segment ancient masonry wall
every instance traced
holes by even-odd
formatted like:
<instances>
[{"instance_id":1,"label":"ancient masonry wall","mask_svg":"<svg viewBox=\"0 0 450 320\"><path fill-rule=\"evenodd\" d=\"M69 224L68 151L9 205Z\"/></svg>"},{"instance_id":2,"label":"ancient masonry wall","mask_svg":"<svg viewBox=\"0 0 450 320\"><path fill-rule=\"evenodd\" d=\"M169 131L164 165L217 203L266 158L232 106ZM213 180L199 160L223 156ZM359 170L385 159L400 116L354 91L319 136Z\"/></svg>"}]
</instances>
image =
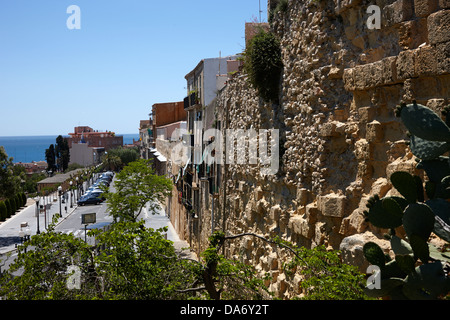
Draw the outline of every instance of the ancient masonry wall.
<instances>
[{"instance_id":1,"label":"ancient masonry wall","mask_svg":"<svg viewBox=\"0 0 450 320\"><path fill-rule=\"evenodd\" d=\"M218 97L218 120L224 127L240 129L280 128L281 155L278 175L262 177L260 165L229 165L223 173L225 190L221 190L216 209L217 226L221 226L224 218L227 232L234 234L253 232L267 237L278 235L301 246L312 247L320 245L343 250L343 257L349 262L364 267L361 251L362 245L370 239L379 238L383 231L374 229L364 222L363 212L367 199L374 194L384 195L394 192L389 181L390 174L398 170L415 171L415 161L405 142L406 134L404 126L394 115L394 109L401 101L408 102L415 100L438 111L450 101L450 0L399 0L395 1L337 0L308 1L290 0L287 12L280 12L275 15L272 28L281 40L284 67L281 84L281 105L265 104L249 85L244 74L231 80ZM226 249L226 254L255 265L263 272L269 272L274 276L269 284L279 297L290 297L299 293L299 276L287 280L281 270L280 250L255 238L245 237L230 243ZM381 7L381 28L370 30L366 24L369 14L365 12L371 3Z\"/></svg>"}]
</instances>

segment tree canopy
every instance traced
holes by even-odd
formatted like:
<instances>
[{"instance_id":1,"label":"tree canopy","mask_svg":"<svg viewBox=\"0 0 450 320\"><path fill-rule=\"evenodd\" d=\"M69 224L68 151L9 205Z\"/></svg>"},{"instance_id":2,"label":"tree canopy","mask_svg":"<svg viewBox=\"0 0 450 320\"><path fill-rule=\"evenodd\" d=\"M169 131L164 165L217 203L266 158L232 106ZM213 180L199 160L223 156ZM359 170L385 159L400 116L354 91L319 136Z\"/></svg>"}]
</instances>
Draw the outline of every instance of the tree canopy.
<instances>
[{"instance_id":1,"label":"tree canopy","mask_svg":"<svg viewBox=\"0 0 450 320\"><path fill-rule=\"evenodd\" d=\"M120 172L116 175L116 179L114 184L115 192L105 192L106 201L111 214L115 220L122 220L135 222L144 207L148 207L149 212L154 214L159 207L159 203L162 203L171 190L172 185L171 180L163 176L159 176L154 173L149 160L140 159L140 160L131 162Z\"/></svg>"}]
</instances>

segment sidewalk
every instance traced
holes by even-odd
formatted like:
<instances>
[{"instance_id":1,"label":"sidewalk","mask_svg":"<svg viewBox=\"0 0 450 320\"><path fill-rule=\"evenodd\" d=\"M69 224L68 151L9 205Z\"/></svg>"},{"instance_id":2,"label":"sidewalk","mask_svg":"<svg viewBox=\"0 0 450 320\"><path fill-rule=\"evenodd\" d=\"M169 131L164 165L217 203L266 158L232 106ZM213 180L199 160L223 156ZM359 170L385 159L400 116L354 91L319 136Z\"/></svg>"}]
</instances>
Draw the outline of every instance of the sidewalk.
<instances>
[{"instance_id":1,"label":"sidewalk","mask_svg":"<svg viewBox=\"0 0 450 320\"><path fill-rule=\"evenodd\" d=\"M16 245L20 243L19 231L29 228L32 236L38 233L38 229L41 232L45 231L51 222L54 215L60 212L59 198L55 196L48 196L46 202L49 208L46 213L43 212L39 214L39 221L36 216L36 202L32 199L27 199L26 205L14 215L7 219L7 220L0 223L0 256L12 251L16 250ZM71 209L68 201L67 214L65 208L66 204L61 203L62 218L59 219L58 224L62 221L76 209L76 204ZM43 204L43 198L41 198L40 204ZM52 200L56 198L56 202Z\"/></svg>"},{"instance_id":2,"label":"sidewalk","mask_svg":"<svg viewBox=\"0 0 450 320\"><path fill-rule=\"evenodd\" d=\"M164 210L160 210L154 215L148 213L148 210L145 206L140 216L141 219L145 220L145 225L147 228L151 228L155 230L165 227L168 227L167 236L167 240L172 241L174 246L176 250L182 257L191 259L198 260L198 258L195 253L190 250L188 242L180 239L169 218L166 214Z\"/></svg>"}]
</instances>

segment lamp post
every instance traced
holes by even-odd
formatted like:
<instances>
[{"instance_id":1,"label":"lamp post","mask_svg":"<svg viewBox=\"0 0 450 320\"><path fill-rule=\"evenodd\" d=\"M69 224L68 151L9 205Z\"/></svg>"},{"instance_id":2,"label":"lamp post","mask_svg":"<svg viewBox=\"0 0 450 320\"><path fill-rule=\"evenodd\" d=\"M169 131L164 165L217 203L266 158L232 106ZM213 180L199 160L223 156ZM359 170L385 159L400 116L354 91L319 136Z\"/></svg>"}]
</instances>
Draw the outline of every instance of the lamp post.
<instances>
[{"instance_id":1,"label":"lamp post","mask_svg":"<svg viewBox=\"0 0 450 320\"><path fill-rule=\"evenodd\" d=\"M58 188L59 204L59 216L62 217L61 202L62 187L60 185Z\"/></svg>"},{"instance_id":2,"label":"lamp post","mask_svg":"<svg viewBox=\"0 0 450 320\"><path fill-rule=\"evenodd\" d=\"M71 179L70 184L70 208L74 207L73 206L73 190L72 188L73 182Z\"/></svg>"},{"instance_id":3,"label":"lamp post","mask_svg":"<svg viewBox=\"0 0 450 320\"><path fill-rule=\"evenodd\" d=\"M37 229L36 234L40 234L39 225L39 200L40 200L39 196L35 197L34 199L36 203L36 209L37 225Z\"/></svg>"},{"instance_id":4,"label":"lamp post","mask_svg":"<svg viewBox=\"0 0 450 320\"><path fill-rule=\"evenodd\" d=\"M80 178L76 177L77 192L77 194L76 199L79 200L79 179Z\"/></svg>"}]
</instances>

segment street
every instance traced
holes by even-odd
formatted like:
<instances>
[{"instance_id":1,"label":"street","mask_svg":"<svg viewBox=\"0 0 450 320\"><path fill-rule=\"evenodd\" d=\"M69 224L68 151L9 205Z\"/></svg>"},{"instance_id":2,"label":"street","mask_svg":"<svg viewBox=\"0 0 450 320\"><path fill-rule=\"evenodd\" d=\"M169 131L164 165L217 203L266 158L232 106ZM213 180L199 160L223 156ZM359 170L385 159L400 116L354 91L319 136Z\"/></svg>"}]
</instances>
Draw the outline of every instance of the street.
<instances>
[{"instance_id":1,"label":"street","mask_svg":"<svg viewBox=\"0 0 450 320\"><path fill-rule=\"evenodd\" d=\"M41 212L38 220L36 217L36 204L30 199L27 207L7 221L0 224L0 272L6 270L16 257L17 253L15 246L20 243L19 232L22 228L21 226L25 221L32 236L39 232L45 232L48 225L53 217L61 211L59 209L61 205L62 216L58 220L55 229L56 232L71 234L81 239L86 239L89 244L94 245L94 239L86 236L85 227L82 223L82 214L95 213L96 217L96 223L87 225L87 231L92 228L101 228L113 221L112 217L107 214L107 202L95 205L76 206L76 195L74 195L71 208L71 200L70 193L68 193L69 197L65 202L60 204L58 199L54 197L50 197L46 199L46 203L50 203L46 212ZM189 247L187 242L180 239L172 225L164 210L159 210L155 215L149 214L148 210L145 206L138 219L144 219L146 227L156 229L168 227L166 235L168 240L173 241L174 245L178 252L197 260L197 257L192 253L182 249ZM110 187L110 192L114 192L114 179Z\"/></svg>"},{"instance_id":2,"label":"street","mask_svg":"<svg viewBox=\"0 0 450 320\"><path fill-rule=\"evenodd\" d=\"M85 239L85 225L82 224L82 215L89 213L96 213L96 222L93 226L112 222L112 217L107 215L107 205L104 201L103 203L98 205L94 205L78 206L73 212L73 213L56 226L55 231L68 234L71 233L80 238ZM93 239L87 238L90 245ZM88 230L93 225L87 225Z\"/></svg>"},{"instance_id":3,"label":"street","mask_svg":"<svg viewBox=\"0 0 450 320\"><path fill-rule=\"evenodd\" d=\"M104 201L101 205L96 205L76 206L77 199L76 190L72 193L68 191L66 201L64 201L62 196L60 200L55 194L39 199L39 205L43 208L40 213L38 219L36 216L36 205L32 199L28 199L28 205L15 215L6 221L0 224L0 271L6 270L13 261L17 255L16 246L22 242L19 236L19 230L25 231L28 230L31 236L46 231L54 216L61 212L62 216L58 220L54 231L65 233L71 233L84 240L85 236L84 225L81 224L81 216L85 213L96 213L97 222L111 222L112 218L108 217L106 211L107 205ZM88 189L89 185L86 181L84 185L84 190ZM92 242L92 238L86 240Z\"/></svg>"}]
</instances>

